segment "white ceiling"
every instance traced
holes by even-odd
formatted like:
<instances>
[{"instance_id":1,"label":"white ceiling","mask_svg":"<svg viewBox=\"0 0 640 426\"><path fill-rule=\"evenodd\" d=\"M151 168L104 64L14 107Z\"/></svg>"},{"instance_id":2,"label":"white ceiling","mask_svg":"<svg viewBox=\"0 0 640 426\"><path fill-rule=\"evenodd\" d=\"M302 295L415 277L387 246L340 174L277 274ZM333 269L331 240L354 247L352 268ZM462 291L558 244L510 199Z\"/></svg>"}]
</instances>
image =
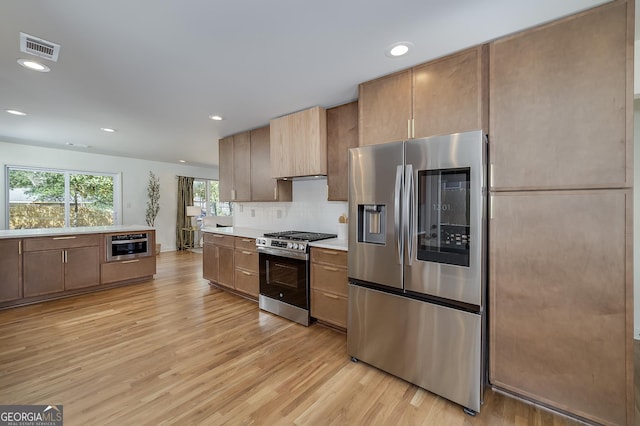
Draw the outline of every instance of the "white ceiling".
<instances>
[{"instance_id":1,"label":"white ceiling","mask_svg":"<svg viewBox=\"0 0 640 426\"><path fill-rule=\"evenodd\" d=\"M180 1L136 0L6 0L0 2L0 141L73 149L65 143L90 145L89 152L173 162L183 159L194 165L217 165L217 138L267 124L269 119L316 105L330 107L357 99L357 84L440 56L603 3L608 0L299 0L184 0ZM52 69L48 74L23 69L15 60L31 57L19 51L19 31L62 45L58 63L43 61ZM407 57L392 59L383 54L386 46L399 41L411 41L416 47ZM4 109L17 109L29 113L24 118L6 114ZM209 114L219 114L226 118L221 123L207 119ZM103 127L114 127L119 131L110 135L99 130Z\"/></svg>"}]
</instances>

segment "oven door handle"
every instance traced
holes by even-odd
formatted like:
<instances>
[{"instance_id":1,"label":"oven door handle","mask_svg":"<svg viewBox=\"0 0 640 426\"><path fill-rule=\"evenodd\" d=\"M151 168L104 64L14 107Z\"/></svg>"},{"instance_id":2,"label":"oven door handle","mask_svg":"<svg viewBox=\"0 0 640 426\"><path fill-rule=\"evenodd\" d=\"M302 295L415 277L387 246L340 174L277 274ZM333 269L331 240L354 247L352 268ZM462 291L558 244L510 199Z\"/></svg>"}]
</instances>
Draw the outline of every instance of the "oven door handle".
<instances>
[{"instance_id":1,"label":"oven door handle","mask_svg":"<svg viewBox=\"0 0 640 426\"><path fill-rule=\"evenodd\" d=\"M259 254L262 253L280 257L302 260L308 260L309 256L307 253L301 252L300 253L296 252L291 252L283 250L275 249L267 247L262 247L260 246L256 249Z\"/></svg>"},{"instance_id":2,"label":"oven door handle","mask_svg":"<svg viewBox=\"0 0 640 426\"><path fill-rule=\"evenodd\" d=\"M122 244L127 244L141 242L145 242L149 240L146 238L141 238L143 239L139 239L121 240L111 241L111 244L115 245Z\"/></svg>"}]
</instances>

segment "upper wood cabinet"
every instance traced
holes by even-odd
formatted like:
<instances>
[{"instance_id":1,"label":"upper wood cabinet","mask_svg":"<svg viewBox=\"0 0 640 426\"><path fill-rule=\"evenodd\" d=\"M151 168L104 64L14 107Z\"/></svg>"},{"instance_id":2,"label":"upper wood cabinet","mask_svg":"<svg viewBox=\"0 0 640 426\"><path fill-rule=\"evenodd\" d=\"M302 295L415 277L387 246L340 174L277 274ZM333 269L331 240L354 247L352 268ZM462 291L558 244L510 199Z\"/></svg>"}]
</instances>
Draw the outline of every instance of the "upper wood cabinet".
<instances>
[{"instance_id":1,"label":"upper wood cabinet","mask_svg":"<svg viewBox=\"0 0 640 426\"><path fill-rule=\"evenodd\" d=\"M219 140L219 178L220 200L229 202L252 201L292 201L292 185L290 181L277 180L270 177L270 134L269 125L261 128L226 137Z\"/></svg>"},{"instance_id":2,"label":"upper wood cabinet","mask_svg":"<svg viewBox=\"0 0 640 426\"><path fill-rule=\"evenodd\" d=\"M617 1L544 26L495 41L490 46L490 139L492 171L491 187L495 190L524 189L559 189L607 187L631 187L633 176L631 167L633 96L633 2Z\"/></svg>"},{"instance_id":3,"label":"upper wood cabinet","mask_svg":"<svg viewBox=\"0 0 640 426\"><path fill-rule=\"evenodd\" d=\"M326 110L321 107L315 107L271 120L270 127L271 177L282 178L321 175L327 175L327 141Z\"/></svg>"},{"instance_id":4,"label":"upper wood cabinet","mask_svg":"<svg viewBox=\"0 0 640 426\"><path fill-rule=\"evenodd\" d=\"M219 196L221 201L251 201L251 153L250 132L244 132L231 136L219 140Z\"/></svg>"},{"instance_id":5,"label":"upper wood cabinet","mask_svg":"<svg viewBox=\"0 0 640 426\"><path fill-rule=\"evenodd\" d=\"M358 146L358 101L327 109L327 169L328 201L348 201L348 149Z\"/></svg>"},{"instance_id":6,"label":"upper wood cabinet","mask_svg":"<svg viewBox=\"0 0 640 426\"><path fill-rule=\"evenodd\" d=\"M410 69L361 84L359 90L359 142L361 146L416 138L455 133L478 129L486 129L488 125L488 63L486 46L478 46Z\"/></svg>"},{"instance_id":7,"label":"upper wood cabinet","mask_svg":"<svg viewBox=\"0 0 640 426\"><path fill-rule=\"evenodd\" d=\"M266 126L250 131L251 151L251 197L252 201L292 201L292 181L277 180L271 177L270 158L271 153L270 146L270 126Z\"/></svg>"}]
</instances>

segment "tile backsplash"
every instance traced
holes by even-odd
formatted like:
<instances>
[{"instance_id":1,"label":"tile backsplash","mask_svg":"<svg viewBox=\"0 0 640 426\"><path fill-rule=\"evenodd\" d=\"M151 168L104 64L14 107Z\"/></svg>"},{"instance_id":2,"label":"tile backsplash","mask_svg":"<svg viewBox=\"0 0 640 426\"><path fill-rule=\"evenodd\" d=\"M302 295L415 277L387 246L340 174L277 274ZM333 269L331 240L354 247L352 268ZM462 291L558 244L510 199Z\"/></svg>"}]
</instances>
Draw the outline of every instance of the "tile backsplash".
<instances>
[{"instance_id":1,"label":"tile backsplash","mask_svg":"<svg viewBox=\"0 0 640 426\"><path fill-rule=\"evenodd\" d=\"M315 179L293 181L293 202L253 203L234 203L234 226L261 229L272 231L295 230L331 233L338 234L338 219L340 215L348 213L348 202L327 201L327 178L317 178Z\"/></svg>"}]
</instances>

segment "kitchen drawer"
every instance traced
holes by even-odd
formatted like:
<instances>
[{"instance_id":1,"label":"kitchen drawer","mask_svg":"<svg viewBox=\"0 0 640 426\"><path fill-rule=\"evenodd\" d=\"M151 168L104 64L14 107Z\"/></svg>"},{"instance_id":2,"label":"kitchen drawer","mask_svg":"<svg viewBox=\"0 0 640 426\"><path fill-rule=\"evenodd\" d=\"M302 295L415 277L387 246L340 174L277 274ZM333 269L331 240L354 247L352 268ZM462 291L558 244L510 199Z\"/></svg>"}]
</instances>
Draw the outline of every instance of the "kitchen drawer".
<instances>
[{"instance_id":1,"label":"kitchen drawer","mask_svg":"<svg viewBox=\"0 0 640 426\"><path fill-rule=\"evenodd\" d=\"M235 240L235 248L238 249L251 250L255 251L256 247L256 242L255 238L241 237L236 237Z\"/></svg>"},{"instance_id":2,"label":"kitchen drawer","mask_svg":"<svg viewBox=\"0 0 640 426\"><path fill-rule=\"evenodd\" d=\"M213 233L205 232L203 237L204 243L210 243L215 244L221 246L227 246L233 248L234 246L234 241L235 237Z\"/></svg>"},{"instance_id":3,"label":"kitchen drawer","mask_svg":"<svg viewBox=\"0 0 640 426\"><path fill-rule=\"evenodd\" d=\"M347 329L347 324L348 300L347 298L316 290L312 290L311 295L311 316L317 319L342 328Z\"/></svg>"},{"instance_id":4,"label":"kitchen drawer","mask_svg":"<svg viewBox=\"0 0 640 426\"><path fill-rule=\"evenodd\" d=\"M104 284L132 280L154 275L156 272L156 260L155 255L141 258L116 262L103 263L101 266L101 283Z\"/></svg>"},{"instance_id":5,"label":"kitchen drawer","mask_svg":"<svg viewBox=\"0 0 640 426\"><path fill-rule=\"evenodd\" d=\"M238 268L257 273L258 271L258 254L255 250L241 250L235 249L235 256L234 260L236 269Z\"/></svg>"},{"instance_id":6,"label":"kitchen drawer","mask_svg":"<svg viewBox=\"0 0 640 426\"><path fill-rule=\"evenodd\" d=\"M348 294L347 286L348 282L347 272L346 268L335 267L327 265L312 263L311 266L311 288L315 290L321 290L346 297Z\"/></svg>"},{"instance_id":7,"label":"kitchen drawer","mask_svg":"<svg viewBox=\"0 0 640 426\"><path fill-rule=\"evenodd\" d=\"M25 252L47 250L64 249L69 248L93 246L100 245L101 238L101 234L92 234L90 235L64 235L52 237L30 238L25 238L23 241L23 248Z\"/></svg>"},{"instance_id":8,"label":"kitchen drawer","mask_svg":"<svg viewBox=\"0 0 640 426\"><path fill-rule=\"evenodd\" d=\"M313 262L324 263L346 268L347 266L347 252L339 250L333 250L321 248L313 247L311 250L311 261Z\"/></svg>"},{"instance_id":9,"label":"kitchen drawer","mask_svg":"<svg viewBox=\"0 0 640 426\"><path fill-rule=\"evenodd\" d=\"M259 291L259 276L257 272L252 272L241 270L236 269L235 274L235 290L249 295L257 299Z\"/></svg>"}]
</instances>

